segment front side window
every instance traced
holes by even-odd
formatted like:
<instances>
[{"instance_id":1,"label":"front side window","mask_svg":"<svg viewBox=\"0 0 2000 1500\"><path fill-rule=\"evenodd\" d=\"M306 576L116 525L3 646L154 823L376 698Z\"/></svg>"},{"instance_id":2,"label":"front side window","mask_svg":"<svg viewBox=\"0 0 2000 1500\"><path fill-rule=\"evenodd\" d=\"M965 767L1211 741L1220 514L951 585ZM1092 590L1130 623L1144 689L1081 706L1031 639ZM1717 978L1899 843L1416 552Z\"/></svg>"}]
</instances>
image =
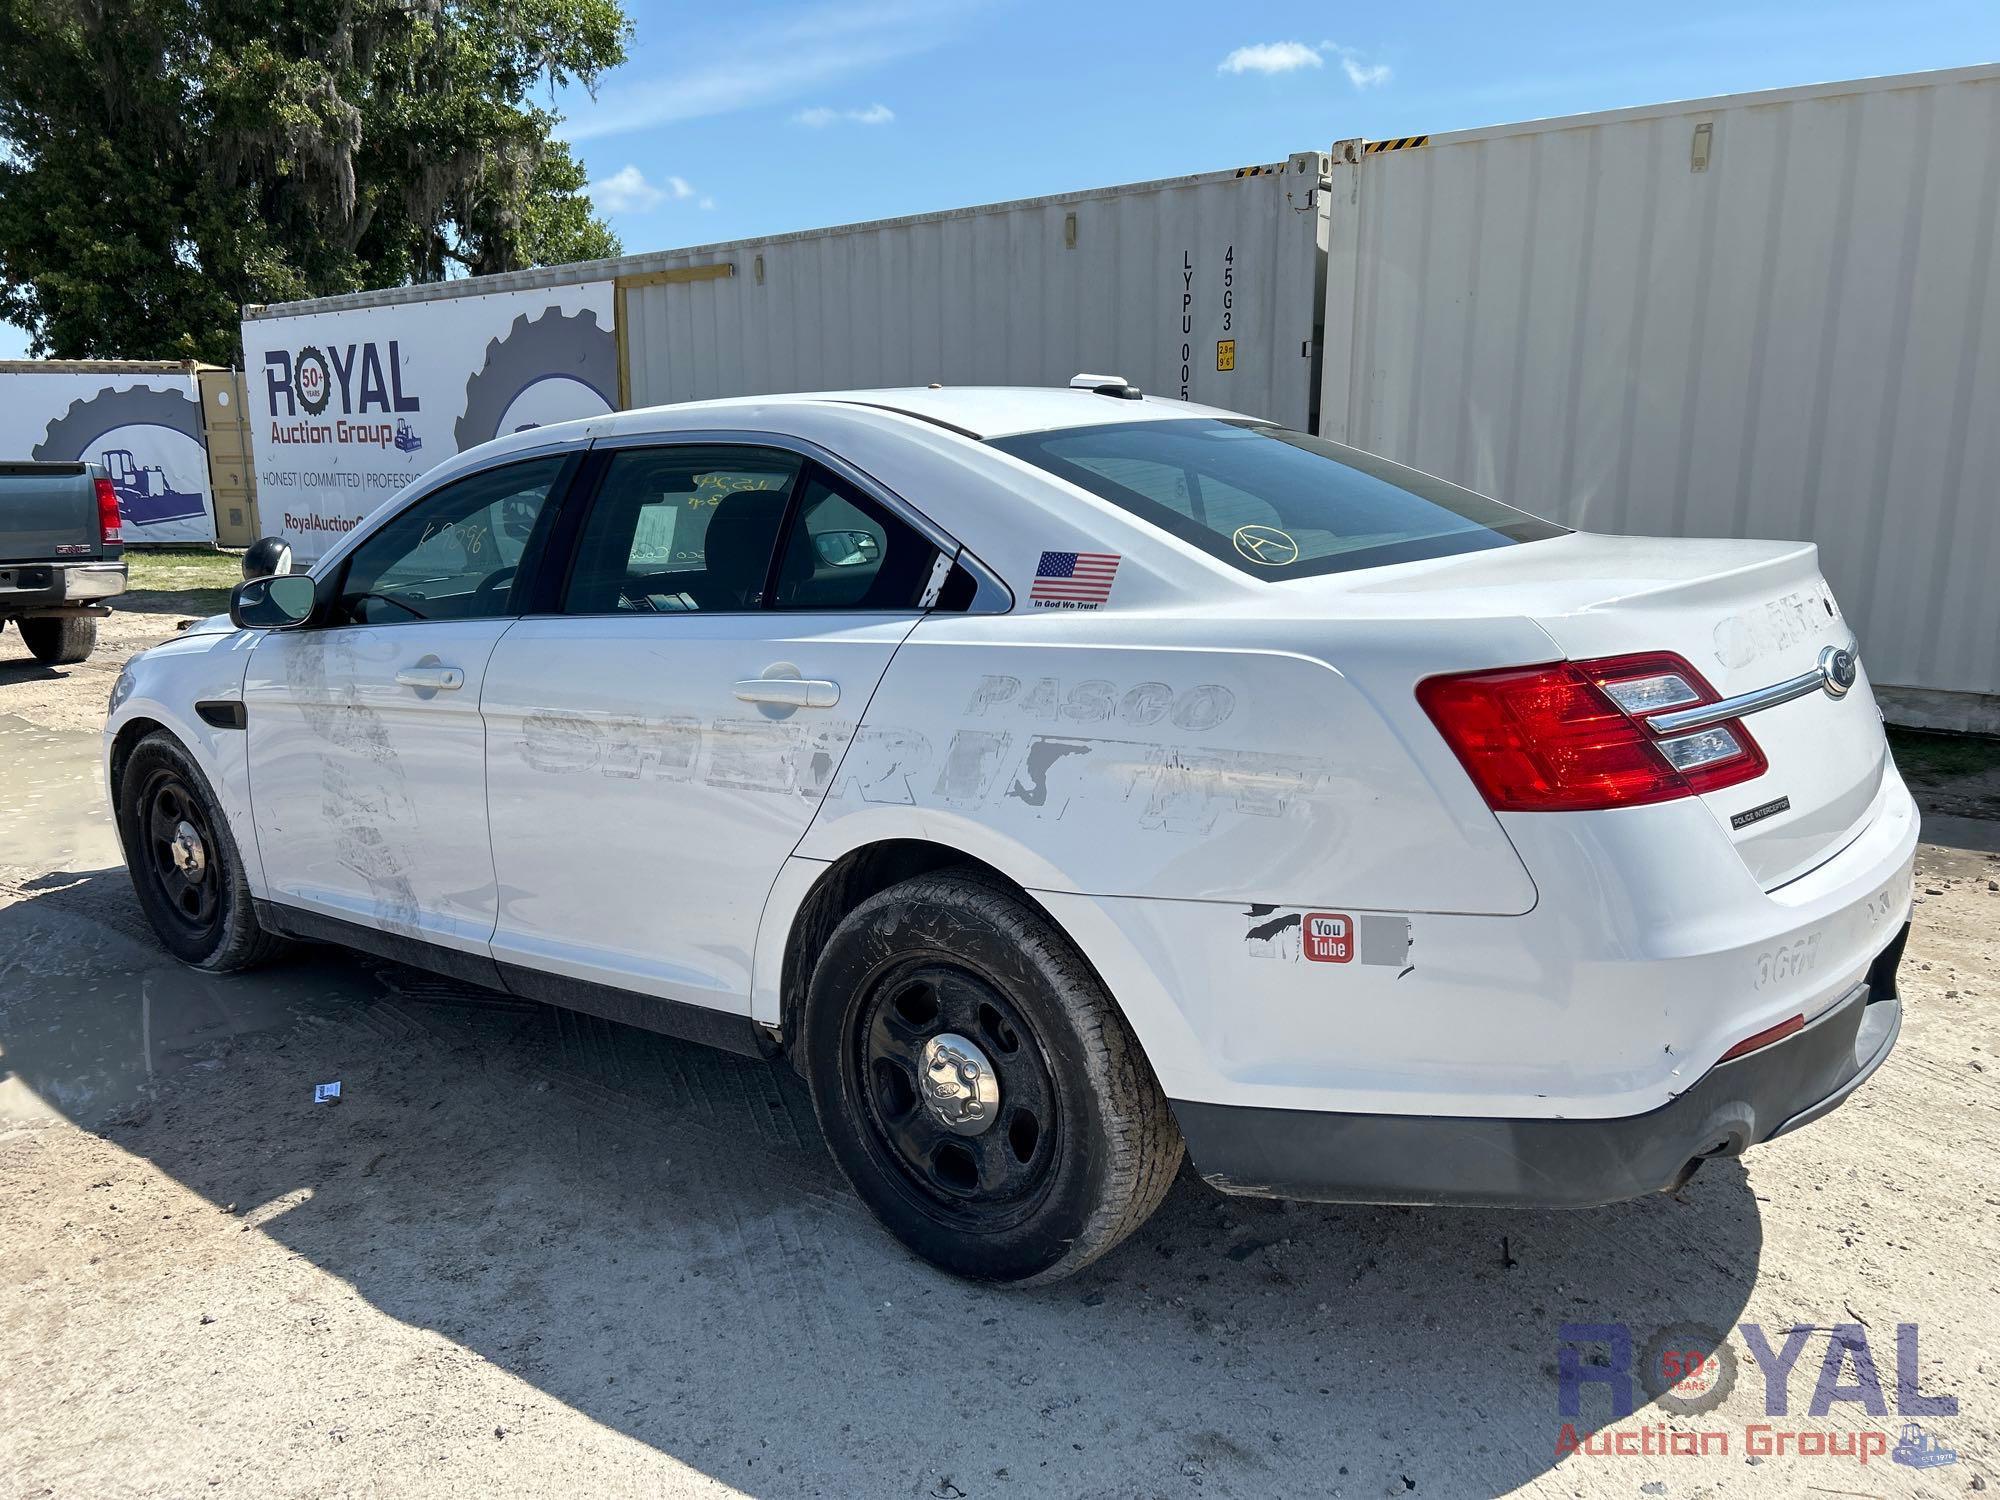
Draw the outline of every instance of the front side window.
<instances>
[{"instance_id":1,"label":"front side window","mask_svg":"<svg viewBox=\"0 0 2000 1500\"><path fill-rule=\"evenodd\" d=\"M507 465L456 481L420 499L359 543L346 563L333 614L334 624L379 624L421 620L494 618L509 615L513 588L525 550L567 460L559 455Z\"/></svg>"},{"instance_id":2,"label":"front side window","mask_svg":"<svg viewBox=\"0 0 2000 1500\"><path fill-rule=\"evenodd\" d=\"M623 449L612 456L584 526L563 607L570 614L732 612L760 608L776 542L804 460L777 450L718 447Z\"/></svg>"},{"instance_id":3,"label":"front side window","mask_svg":"<svg viewBox=\"0 0 2000 1500\"><path fill-rule=\"evenodd\" d=\"M1565 529L1432 477L1307 434L1246 422L1193 418L1064 429L993 439L992 445L1070 482L1256 577L1284 579L1450 555L1560 536Z\"/></svg>"}]
</instances>

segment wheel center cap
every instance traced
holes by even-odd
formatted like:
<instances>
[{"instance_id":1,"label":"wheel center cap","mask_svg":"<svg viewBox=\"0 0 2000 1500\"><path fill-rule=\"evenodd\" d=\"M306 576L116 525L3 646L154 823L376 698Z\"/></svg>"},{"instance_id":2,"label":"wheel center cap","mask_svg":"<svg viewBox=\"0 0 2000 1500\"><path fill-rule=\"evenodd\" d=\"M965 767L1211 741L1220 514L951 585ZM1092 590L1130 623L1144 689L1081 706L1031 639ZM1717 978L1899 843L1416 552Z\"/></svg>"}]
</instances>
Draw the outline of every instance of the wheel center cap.
<instances>
[{"instance_id":1,"label":"wheel center cap","mask_svg":"<svg viewBox=\"0 0 2000 1500\"><path fill-rule=\"evenodd\" d=\"M175 867L183 877L191 881L199 880L205 867L205 851L199 832L185 820L178 822L170 848Z\"/></svg>"},{"instance_id":2,"label":"wheel center cap","mask_svg":"<svg viewBox=\"0 0 2000 1500\"><path fill-rule=\"evenodd\" d=\"M957 1033L942 1033L926 1041L920 1057L924 1103L940 1124L957 1134L976 1135L988 1129L997 1117L1000 1100L999 1080L988 1058L976 1044Z\"/></svg>"}]
</instances>

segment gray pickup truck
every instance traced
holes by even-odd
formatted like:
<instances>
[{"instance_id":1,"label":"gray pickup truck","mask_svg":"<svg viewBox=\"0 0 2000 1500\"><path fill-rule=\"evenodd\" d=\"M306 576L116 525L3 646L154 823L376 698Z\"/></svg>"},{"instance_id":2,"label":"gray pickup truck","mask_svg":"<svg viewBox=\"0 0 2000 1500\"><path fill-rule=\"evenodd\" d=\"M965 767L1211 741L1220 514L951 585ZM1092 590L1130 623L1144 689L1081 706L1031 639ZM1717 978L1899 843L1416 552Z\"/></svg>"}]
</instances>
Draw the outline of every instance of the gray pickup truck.
<instances>
[{"instance_id":1,"label":"gray pickup truck","mask_svg":"<svg viewBox=\"0 0 2000 1500\"><path fill-rule=\"evenodd\" d=\"M98 619L110 612L102 601L127 589L118 500L109 478L92 464L0 461L0 628L12 620L33 657L48 665L81 662L95 649Z\"/></svg>"}]
</instances>

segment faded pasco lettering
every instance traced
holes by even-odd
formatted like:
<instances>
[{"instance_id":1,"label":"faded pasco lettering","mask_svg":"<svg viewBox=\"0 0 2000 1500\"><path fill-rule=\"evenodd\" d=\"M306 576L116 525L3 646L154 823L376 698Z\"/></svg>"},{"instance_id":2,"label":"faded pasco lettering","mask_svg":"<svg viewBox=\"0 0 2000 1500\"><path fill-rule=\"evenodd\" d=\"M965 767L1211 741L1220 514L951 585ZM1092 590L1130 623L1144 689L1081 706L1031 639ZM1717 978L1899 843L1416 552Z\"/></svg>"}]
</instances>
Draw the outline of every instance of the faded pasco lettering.
<instances>
[{"instance_id":1,"label":"faded pasco lettering","mask_svg":"<svg viewBox=\"0 0 2000 1500\"><path fill-rule=\"evenodd\" d=\"M1114 721L1134 727L1150 727L1170 719L1177 728L1205 732L1229 719L1235 707L1235 693L1221 684L1201 684L1180 692L1165 682L1143 682L1126 689L1106 679L1090 679L1073 683L1066 689L1056 677L1041 677L1024 686L1023 680L1006 674L986 674L976 686L964 712L971 716L985 716L990 709L1005 706L1024 716L1046 722L1062 719L1083 723Z\"/></svg>"}]
</instances>

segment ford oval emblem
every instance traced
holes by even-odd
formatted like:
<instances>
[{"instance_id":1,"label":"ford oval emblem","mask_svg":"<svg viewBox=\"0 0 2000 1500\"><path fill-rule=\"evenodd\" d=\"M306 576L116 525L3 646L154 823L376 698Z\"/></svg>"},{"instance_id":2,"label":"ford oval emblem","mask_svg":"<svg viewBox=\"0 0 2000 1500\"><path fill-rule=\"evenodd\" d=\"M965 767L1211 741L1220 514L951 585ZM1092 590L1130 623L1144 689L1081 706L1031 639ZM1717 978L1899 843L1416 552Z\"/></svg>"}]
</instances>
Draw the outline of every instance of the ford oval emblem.
<instances>
[{"instance_id":1,"label":"ford oval emblem","mask_svg":"<svg viewBox=\"0 0 2000 1500\"><path fill-rule=\"evenodd\" d=\"M1833 698L1844 697L1857 680L1858 662L1855 653L1849 649L1828 646L1820 653L1819 666L1825 692Z\"/></svg>"}]
</instances>

